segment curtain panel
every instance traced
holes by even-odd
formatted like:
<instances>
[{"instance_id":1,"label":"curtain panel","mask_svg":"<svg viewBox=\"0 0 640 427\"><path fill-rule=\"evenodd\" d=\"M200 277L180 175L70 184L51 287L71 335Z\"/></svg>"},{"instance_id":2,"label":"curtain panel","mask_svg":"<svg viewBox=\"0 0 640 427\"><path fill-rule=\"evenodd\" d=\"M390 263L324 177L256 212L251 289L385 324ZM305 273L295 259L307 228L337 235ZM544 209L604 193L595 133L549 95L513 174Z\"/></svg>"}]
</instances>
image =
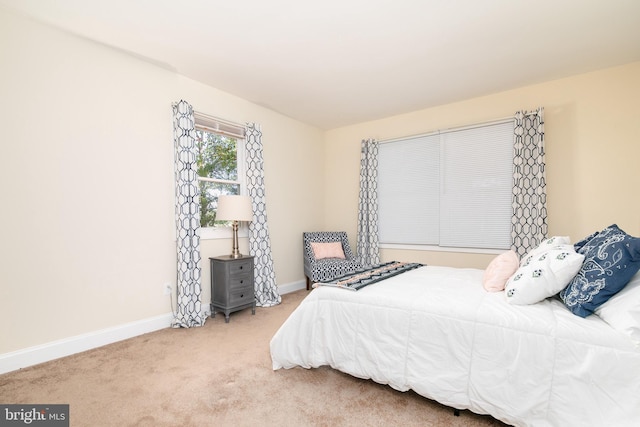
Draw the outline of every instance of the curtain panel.
<instances>
[{"instance_id":1,"label":"curtain panel","mask_svg":"<svg viewBox=\"0 0 640 427\"><path fill-rule=\"evenodd\" d=\"M249 247L250 253L254 257L255 273L255 291L256 305L262 307L274 306L282 302L276 283L267 220L265 190L262 133L259 125L247 122L246 127L245 151L247 182L247 191L252 200L253 210L253 219L249 225Z\"/></svg>"},{"instance_id":2,"label":"curtain panel","mask_svg":"<svg viewBox=\"0 0 640 427\"><path fill-rule=\"evenodd\" d=\"M520 111L515 114L513 180L512 248L521 257L540 244L548 235L546 196L544 128L543 108L539 108L532 112Z\"/></svg>"},{"instance_id":3,"label":"curtain panel","mask_svg":"<svg viewBox=\"0 0 640 427\"><path fill-rule=\"evenodd\" d=\"M378 199L377 188L378 166L378 142L372 138L361 142L360 188L359 193L358 222L356 257L362 266L366 267L380 264L379 249L378 216Z\"/></svg>"},{"instance_id":4,"label":"curtain panel","mask_svg":"<svg viewBox=\"0 0 640 427\"><path fill-rule=\"evenodd\" d=\"M200 251L200 206L199 201L200 191L198 183L196 141L194 136L195 128L195 123L192 105L182 100L172 105L173 111L175 162L175 204L176 226L177 256L177 305L172 327L195 327L204 325L206 318L201 309L202 288L201 284Z\"/></svg>"}]
</instances>

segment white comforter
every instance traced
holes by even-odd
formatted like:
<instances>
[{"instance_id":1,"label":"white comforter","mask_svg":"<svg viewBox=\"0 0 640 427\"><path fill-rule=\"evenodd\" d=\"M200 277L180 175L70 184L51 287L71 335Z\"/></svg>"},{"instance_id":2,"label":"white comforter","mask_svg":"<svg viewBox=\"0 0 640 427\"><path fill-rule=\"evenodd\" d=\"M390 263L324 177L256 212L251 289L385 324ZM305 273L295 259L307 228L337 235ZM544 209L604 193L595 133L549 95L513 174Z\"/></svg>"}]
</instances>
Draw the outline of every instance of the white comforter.
<instances>
[{"instance_id":1,"label":"white comforter","mask_svg":"<svg viewBox=\"0 0 640 427\"><path fill-rule=\"evenodd\" d=\"M356 377L370 379L402 391L411 389L424 396L453 407L490 415L509 424L528 426L640 426L640 351L627 336L617 332L595 315L584 319L571 314L559 301L551 299L529 306L508 305L502 293L486 293L481 284L483 270L428 266L417 269L355 291L321 286L309 294L275 334L270 344L273 370L298 366L309 368L327 365Z\"/></svg>"}]
</instances>

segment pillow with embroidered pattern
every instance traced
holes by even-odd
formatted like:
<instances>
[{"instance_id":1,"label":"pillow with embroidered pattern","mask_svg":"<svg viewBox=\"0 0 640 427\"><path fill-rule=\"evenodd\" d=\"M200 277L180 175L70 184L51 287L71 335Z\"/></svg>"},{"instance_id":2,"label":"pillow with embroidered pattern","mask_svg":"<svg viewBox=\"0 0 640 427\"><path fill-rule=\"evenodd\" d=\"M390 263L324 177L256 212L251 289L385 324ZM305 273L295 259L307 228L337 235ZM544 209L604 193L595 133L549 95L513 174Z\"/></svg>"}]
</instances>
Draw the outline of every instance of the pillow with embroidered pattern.
<instances>
[{"instance_id":1,"label":"pillow with embroidered pattern","mask_svg":"<svg viewBox=\"0 0 640 427\"><path fill-rule=\"evenodd\" d=\"M568 243L564 245L558 245L530 258L527 264L519 268L514 275L510 277L505 286L505 293L507 301L512 304L523 305L534 304L558 293L564 288L580 269L584 259L584 255L576 253L574 247Z\"/></svg>"},{"instance_id":2,"label":"pillow with embroidered pattern","mask_svg":"<svg viewBox=\"0 0 640 427\"><path fill-rule=\"evenodd\" d=\"M574 247L577 252L590 241L600 233L600 231L596 231L583 239L579 241L574 244Z\"/></svg>"},{"instance_id":3,"label":"pillow with embroidered pattern","mask_svg":"<svg viewBox=\"0 0 640 427\"><path fill-rule=\"evenodd\" d=\"M561 299L572 313L581 317L586 317L625 287L625 286L640 268L640 238L633 237L622 230L615 223L589 238L577 251L585 256L585 260L579 272L560 294Z\"/></svg>"},{"instance_id":4,"label":"pillow with embroidered pattern","mask_svg":"<svg viewBox=\"0 0 640 427\"><path fill-rule=\"evenodd\" d=\"M566 245L570 244L570 240L569 236L553 236L542 241L537 247L533 249L529 252L522 258L520 262L520 266L526 266L531 260L531 259L556 247L559 245Z\"/></svg>"}]
</instances>

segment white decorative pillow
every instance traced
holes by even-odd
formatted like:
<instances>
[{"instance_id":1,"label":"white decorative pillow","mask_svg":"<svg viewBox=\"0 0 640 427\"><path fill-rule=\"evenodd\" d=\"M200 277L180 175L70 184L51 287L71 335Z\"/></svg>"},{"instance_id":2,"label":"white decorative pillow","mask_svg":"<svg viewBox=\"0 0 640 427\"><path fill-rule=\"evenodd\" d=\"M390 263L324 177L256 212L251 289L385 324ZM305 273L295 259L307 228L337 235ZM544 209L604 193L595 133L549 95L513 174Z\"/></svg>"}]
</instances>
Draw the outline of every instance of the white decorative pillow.
<instances>
[{"instance_id":1,"label":"white decorative pillow","mask_svg":"<svg viewBox=\"0 0 640 427\"><path fill-rule=\"evenodd\" d=\"M630 336L635 343L640 346L640 271L634 275L629 283L624 288L595 310L595 314L601 318L613 328Z\"/></svg>"},{"instance_id":2,"label":"white decorative pillow","mask_svg":"<svg viewBox=\"0 0 640 427\"><path fill-rule=\"evenodd\" d=\"M560 245L569 245L571 244L569 236L553 236L553 237L546 239L542 242L534 249L533 249L522 258L520 262L520 267L524 266L528 264L532 258L536 256L546 252Z\"/></svg>"},{"instance_id":3,"label":"white decorative pillow","mask_svg":"<svg viewBox=\"0 0 640 427\"><path fill-rule=\"evenodd\" d=\"M556 294L566 287L569 282L579 271L584 260L584 255L576 253L572 245L565 244L557 246L530 258L527 264L519 268L508 280L505 287L505 295L509 303L523 305L536 303Z\"/></svg>"},{"instance_id":4,"label":"white decorative pillow","mask_svg":"<svg viewBox=\"0 0 640 427\"><path fill-rule=\"evenodd\" d=\"M311 247L314 254L315 259L335 258L344 259L346 258L343 249L342 244L339 240L335 242L310 242Z\"/></svg>"},{"instance_id":5,"label":"white decorative pillow","mask_svg":"<svg viewBox=\"0 0 640 427\"><path fill-rule=\"evenodd\" d=\"M484 289L490 292L498 292L504 290L507 281L511 275L513 275L519 266L519 257L514 251L510 250L501 254L494 258L485 270L482 281Z\"/></svg>"}]
</instances>

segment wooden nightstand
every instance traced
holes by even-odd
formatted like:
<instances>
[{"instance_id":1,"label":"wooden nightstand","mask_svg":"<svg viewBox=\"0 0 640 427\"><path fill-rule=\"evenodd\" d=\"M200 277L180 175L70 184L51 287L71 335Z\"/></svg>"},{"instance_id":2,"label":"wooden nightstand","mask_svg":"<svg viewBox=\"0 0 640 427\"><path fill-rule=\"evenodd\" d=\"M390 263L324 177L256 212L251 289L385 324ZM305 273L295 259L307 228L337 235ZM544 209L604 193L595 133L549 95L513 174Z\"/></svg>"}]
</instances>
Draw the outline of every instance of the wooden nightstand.
<instances>
[{"instance_id":1,"label":"wooden nightstand","mask_svg":"<svg viewBox=\"0 0 640 427\"><path fill-rule=\"evenodd\" d=\"M225 313L225 322L228 323L230 313L251 307L253 316L255 312L254 279L254 260L252 256L243 256L240 258L233 258L229 256L210 257L211 275L211 317L214 318L217 310Z\"/></svg>"}]
</instances>

